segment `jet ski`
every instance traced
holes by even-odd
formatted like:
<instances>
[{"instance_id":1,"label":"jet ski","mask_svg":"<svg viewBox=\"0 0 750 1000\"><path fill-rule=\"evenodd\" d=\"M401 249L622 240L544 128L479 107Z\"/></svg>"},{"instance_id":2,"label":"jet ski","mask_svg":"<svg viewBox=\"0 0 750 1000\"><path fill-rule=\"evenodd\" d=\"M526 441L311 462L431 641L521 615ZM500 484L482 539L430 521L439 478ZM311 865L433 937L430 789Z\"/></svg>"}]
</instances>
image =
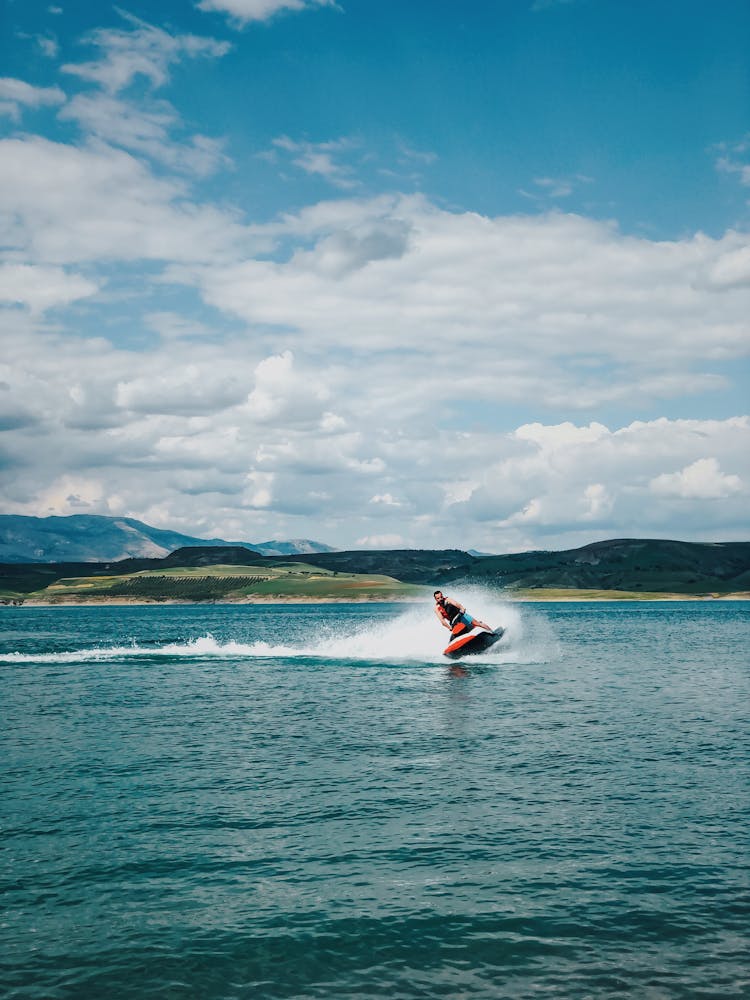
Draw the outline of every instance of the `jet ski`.
<instances>
[{"instance_id":1,"label":"jet ski","mask_svg":"<svg viewBox=\"0 0 750 1000\"><path fill-rule=\"evenodd\" d=\"M458 659L465 656L479 654L488 650L502 638L505 632L504 628L500 627L493 631L489 631L480 627L471 628L464 623L459 621L451 628L451 641L444 651L444 655L452 659Z\"/></svg>"}]
</instances>

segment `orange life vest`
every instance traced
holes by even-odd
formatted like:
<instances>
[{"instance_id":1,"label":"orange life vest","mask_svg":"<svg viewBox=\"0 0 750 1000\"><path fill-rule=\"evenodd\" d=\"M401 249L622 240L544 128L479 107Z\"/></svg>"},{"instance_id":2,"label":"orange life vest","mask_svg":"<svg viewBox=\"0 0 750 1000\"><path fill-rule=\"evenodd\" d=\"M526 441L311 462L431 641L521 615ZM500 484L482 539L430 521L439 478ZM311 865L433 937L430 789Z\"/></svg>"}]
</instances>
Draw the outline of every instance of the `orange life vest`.
<instances>
[{"instance_id":1,"label":"orange life vest","mask_svg":"<svg viewBox=\"0 0 750 1000\"><path fill-rule=\"evenodd\" d=\"M440 615L447 621L451 623L456 616L460 613L460 607L445 599L442 603L436 603L436 607Z\"/></svg>"}]
</instances>

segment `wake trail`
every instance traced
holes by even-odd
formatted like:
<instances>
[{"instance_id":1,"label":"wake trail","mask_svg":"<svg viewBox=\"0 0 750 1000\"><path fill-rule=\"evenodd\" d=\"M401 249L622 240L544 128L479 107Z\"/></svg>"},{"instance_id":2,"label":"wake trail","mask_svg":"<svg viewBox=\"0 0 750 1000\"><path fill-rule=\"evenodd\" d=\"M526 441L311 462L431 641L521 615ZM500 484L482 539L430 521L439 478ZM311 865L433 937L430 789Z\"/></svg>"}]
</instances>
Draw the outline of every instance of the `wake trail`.
<instances>
[{"instance_id":1,"label":"wake trail","mask_svg":"<svg viewBox=\"0 0 750 1000\"><path fill-rule=\"evenodd\" d=\"M251 657L275 655L299 655L299 651L293 646L271 646L265 642L247 643L231 640L224 642L215 639L211 632L203 636L180 643L167 643L162 646L133 644L95 647L69 651L33 654L16 652L0 654L0 663L57 663L90 662L132 659L136 658L197 659Z\"/></svg>"},{"instance_id":2,"label":"wake trail","mask_svg":"<svg viewBox=\"0 0 750 1000\"><path fill-rule=\"evenodd\" d=\"M346 634L333 618L323 622L311 633L310 629L285 642L220 640L210 633L184 641L144 645L136 641L126 645L101 646L67 651L41 653L11 652L0 655L0 664L54 664L121 661L137 659L162 660L260 659L350 661L443 664L448 662L441 652L448 641L448 632L439 625L431 609L422 605L412 607L387 620L366 620L357 626L348 621ZM461 597L473 615L495 626L503 625L507 632L499 644L483 654L471 657L471 662L502 663L546 662L550 657L551 645L554 641L546 621L531 621L534 615L516 605L498 601L497 595L475 588L462 588Z\"/></svg>"}]
</instances>

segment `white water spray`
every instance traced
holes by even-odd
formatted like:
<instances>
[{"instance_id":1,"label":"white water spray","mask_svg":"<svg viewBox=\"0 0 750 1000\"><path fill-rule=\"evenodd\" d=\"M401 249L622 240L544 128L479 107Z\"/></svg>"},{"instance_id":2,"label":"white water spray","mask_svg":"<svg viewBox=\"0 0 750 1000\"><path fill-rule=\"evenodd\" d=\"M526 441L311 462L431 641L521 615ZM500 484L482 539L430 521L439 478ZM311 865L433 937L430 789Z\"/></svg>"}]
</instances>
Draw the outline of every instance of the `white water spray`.
<instances>
[{"instance_id":1,"label":"white water spray","mask_svg":"<svg viewBox=\"0 0 750 1000\"><path fill-rule=\"evenodd\" d=\"M447 663L442 651L448 641L448 632L438 623L431 604L406 606L389 619L364 619L359 625L348 619L344 634L334 616L328 616L313 633L282 644L263 641L244 642L235 640L219 641L210 632L182 643L169 643L159 646L138 644L99 647L70 651L38 654L13 652L0 655L0 663L71 663L126 660L136 658L161 659L190 659L318 658L328 660L436 663ZM471 662L506 663L545 662L549 657L551 636L548 623L521 606L500 600L497 594L480 588L463 586L455 595L473 616L495 627L504 626L506 633L501 642L483 654L471 657Z\"/></svg>"}]
</instances>

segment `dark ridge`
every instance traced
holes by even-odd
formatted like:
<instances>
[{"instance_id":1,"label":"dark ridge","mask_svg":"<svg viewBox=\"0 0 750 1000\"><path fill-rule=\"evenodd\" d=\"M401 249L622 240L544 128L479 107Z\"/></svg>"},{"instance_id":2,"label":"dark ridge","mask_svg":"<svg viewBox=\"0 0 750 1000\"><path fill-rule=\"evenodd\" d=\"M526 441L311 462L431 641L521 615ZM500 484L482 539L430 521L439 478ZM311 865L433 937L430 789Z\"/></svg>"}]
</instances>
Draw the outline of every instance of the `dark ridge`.
<instances>
[{"instance_id":1,"label":"dark ridge","mask_svg":"<svg viewBox=\"0 0 750 1000\"><path fill-rule=\"evenodd\" d=\"M228 545L222 546L205 545L207 546L185 546L175 550L163 559L158 561L159 566L168 567L194 567L214 565L253 565L268 558L257 552L248 548ZM289 559L285 556L280 558ZM118 566L122 566L121 561Z\"/></svg>"},{"instance_id":2,"label":"dark ridge","mask_svg":"<svg viewBox=\"0 0 750 1000\"><path fill-rule=\"evenodd\" d=\"M386 575L405 583L437 585L475 583L503 589L592 589L694 594L745 592L750 590L750 542L693 543L669 540L637 539L613 539L563 551L537 551L477 557L461 550L368 550L265 556L241 546L182 546L163 558L133 558L108 562L13 563L0 565L0 593L22 595L38 592L61 578L126 575L146 570L217 565L271 567L294 562L342 573Z\"/></svg>"},{"instance_id":3,"label":"dark ridge","mask_svg":"<svg viewBox=\"0 0 750 1000\"><path fill-rule=\"evenodd\" d=\"M478 560L467 552L455 549L435 550L408 549L404 550L355 550L324 553L296 554L291 557L270 557L269 563L292 560L299 563L304 563L339 572L386 575L393 577L405 583L431 583L445 578L447 574L459 571L470 572L472 567Z\"/></svg>"},{"instance_id":4,"label":"dark ridge","mask_svg":"<svg viewBox=\"0 0 750 1000\"><path fill-rule=\"evenodd\" d=\"M656 539L612 539L562 551L535 551L485 557L476 561L469 575L469 579L496 586L511 588L561 588L692 593L744 591L750 589L750 542L697 543ZM461 574L451 573L450 579L458 579Z\"/></svg>"}]
</instances>

